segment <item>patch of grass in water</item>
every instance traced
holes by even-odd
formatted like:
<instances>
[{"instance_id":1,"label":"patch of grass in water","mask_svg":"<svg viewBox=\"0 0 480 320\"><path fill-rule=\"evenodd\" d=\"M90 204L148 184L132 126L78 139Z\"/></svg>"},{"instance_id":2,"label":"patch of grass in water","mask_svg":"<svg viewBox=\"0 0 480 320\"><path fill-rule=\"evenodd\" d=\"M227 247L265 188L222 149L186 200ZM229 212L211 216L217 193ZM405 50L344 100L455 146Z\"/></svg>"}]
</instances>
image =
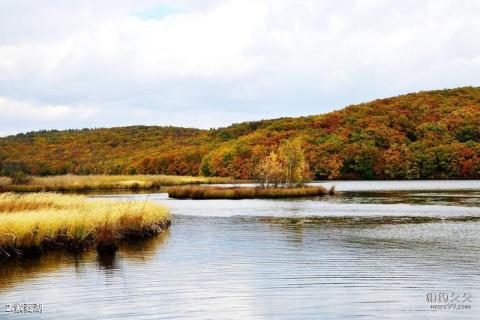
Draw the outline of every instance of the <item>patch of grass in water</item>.
<instances>
[{"instance_id":1,"label":"patch of grass in water","mask_svg":"<svg viewBox=\"0 0 480 320\"><path fill-rule=\"evenodd\" d=\"M230 188L201 186L190 186L188 187L174 187L166 188L169 197L177 199L251 199L258 198L271 199L292 198L315 197L335 194L335 189L331 187L328 191L326 188L319 186L293 187L287 188L271 188L249 187L236 187Z\"/></svg>"},{"instance_id":2,"label":"patch of grass in water","mask_svg":"<svg viewBox=\"0 0 480 320\"><path fill-rule=\"evenodd\" d=\"M159 233L168 228L171 222L169 211L166 207L150 202L99 200L92 201L83 196L62 195L50 193L42 193L22 195L10 193L0 194L0 256L8 257L22 255L37 254L46 249L62 247L74 251L81 251L94 244L101 251L111 251L116 249L117 241L127 239L147 237Z\"/></svg>"}]
</instances>

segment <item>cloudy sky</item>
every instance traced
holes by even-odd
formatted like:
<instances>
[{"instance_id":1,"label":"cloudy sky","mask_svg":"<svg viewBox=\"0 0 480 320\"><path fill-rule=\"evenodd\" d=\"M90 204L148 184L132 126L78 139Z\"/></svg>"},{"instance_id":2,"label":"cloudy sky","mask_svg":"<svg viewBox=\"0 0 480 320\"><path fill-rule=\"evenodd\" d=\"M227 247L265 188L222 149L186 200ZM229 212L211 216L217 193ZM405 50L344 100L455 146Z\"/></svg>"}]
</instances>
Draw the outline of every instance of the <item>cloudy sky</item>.
<instances>
[{"instance_id":1,"label":"cloudy sky","mask_svg":"<svg viewBox=\"0 0 480 320\"><path fill-rule=\"evenodd\" d=\"M157 0L68 0L0 0L0 135L42 129L105 127L137 124L185 126L207 128L227 125L233 122L287 116L318 114L341 108L346 105L415 91L480 84L480 1L438 0L391 1L371 0L346 1L326 0L205 0Z\"/></svg>"}]
</instances>

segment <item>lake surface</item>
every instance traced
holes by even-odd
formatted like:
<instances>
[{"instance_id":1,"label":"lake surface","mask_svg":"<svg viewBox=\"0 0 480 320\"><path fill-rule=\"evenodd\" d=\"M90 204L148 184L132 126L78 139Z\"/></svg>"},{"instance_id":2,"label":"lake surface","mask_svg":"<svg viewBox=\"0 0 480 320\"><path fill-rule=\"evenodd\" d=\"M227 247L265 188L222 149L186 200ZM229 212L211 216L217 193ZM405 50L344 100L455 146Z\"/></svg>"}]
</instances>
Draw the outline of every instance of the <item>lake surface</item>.
<instances>
[{"instance_id":1,"label":"lake surface","mask_svg":"<svg viewBox=\"0 0 480 320\"><path fill-rule=\"evenodd\" d=\"M0 264L0 304L26 302L43 304L43 314L5 314L0 308L0 318L43 319L168 319L172 318L201 319L478 319L480 312L480 187L480 181L434 182L342 182L334 182L342 194L337 197L296 200L172 200L164 194L120 194L100 196L122 199L148 199L169 205L174 215L172 226L168 233L146 241L122 245L118 254L100 258L93 250L78 256L60 252L51 253L34 260L4 262ZM431 301L432 297L448 296L456 305L470 309L462 309L432 310L432 306L445 304Z\"/></svg>"}]
</instances>

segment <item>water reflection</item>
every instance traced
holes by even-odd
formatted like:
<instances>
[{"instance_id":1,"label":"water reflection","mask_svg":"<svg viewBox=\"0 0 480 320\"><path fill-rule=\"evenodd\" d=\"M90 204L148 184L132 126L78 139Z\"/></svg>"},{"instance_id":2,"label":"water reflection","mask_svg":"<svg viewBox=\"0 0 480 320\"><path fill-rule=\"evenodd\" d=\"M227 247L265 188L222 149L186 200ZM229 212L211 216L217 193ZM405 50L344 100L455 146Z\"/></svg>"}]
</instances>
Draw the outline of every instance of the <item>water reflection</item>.
<instances>
[{"instance_id":1,"label":"water reflection","mask_svg":"<svg viewBox=\"0 0 480 320\"><path fill-rule=\"evenodd\" d=\"M340 194L341 199L340 201L348 203L390 204L398 204L405 203L421 205L445 205L475 207L480 207L480 191L470 190L460 192L456 190L451 191L445 190L447 191L417 191L413 192L401 191L359 192L344 192Z\"/></svg>"},{"instance_id":2,"label":"water reflection","mask_svg":"<svg viewBox=\"0 0 480 320\"><path fill-rule=\"evenodd\" d=\"M103 269L108 271L113 270L118 270L120 267L119 262L118 264L117 252L105 252L107 253L102 253L98 254L97 259L99 269Z\"/></svg>"},{"instance_id":3,"label":"water reflection","mask_svg":"<svg viewBox=\"0 0 480 320\"><path fill-rule=\"evenodd\" d=\"M388 314L401 315L409 319L422 319L433 315L440 319L451 319L451 313L430 313L424 298L427 291L435 289L445 289L470 292L476 296L480 294L479 257L480 251L480 222L448 222L393 224L371 223L366 224L332 223L310 218L232 217L228 218L176 216L169 234L145 242L125 243L116 255L100 258L93 251L77 256L53 253L26 264L27 270L22 267L2 267L2 283L11 283L11 287L0 291L0 301L39 301L45 303L45 312L39 318L95 319L99 317L134 318L166 318L183 316L187 318L226 318L325 319L353 317L383 317ZM461 318L474 319L476 312L458 311ZM478 300L473 300L473 310L479 307Z\"/></svg>"},{"instance_id":4,"label":"water reflection","mask_svg":"<svg viewBox=\"0 0 480 320\"><path fill-rule=\"evenodd\" d=\"M107 275L120 270L124 264L122 261L130 261L140 265L148 262L154 258L155 254L165 242L168 237L168 231L157 236L141 241L137 241L125 242L120 245L119 251L109 254L99 254L94 250L88 250L84 252L76 253L60 250L46 252L40 256L17 259L7 259L0 262L0 291L5 291L10 289L16 285L25 282L30 282L47 275L51 277L55 274L69 273L73 271L74 273L81 274L86 272L93 267L99 270L103 270Z\"/></svg>"},{"instance_id":5,"label":"water reflection","mask_svg":"<svg viewBox=\"0 0 480 320\"><path fill-rule=\"evenodd\" d=\"M383 216L443 217L480 216L480 190L464 191L437 191L393 192L389 191L375 192L342 192L339 196L303 199L292 199L258 200L253 199L239 200L181 200L169 199L166 193L97 196L121 199L152 200L169 206L175 215L228 217L235 216L303 217L331 216L336 217L355 216L360 217Z\"/></svg>"},{"instance_id":6,"label":"water reflection","mask_svg":"<svg viewBox=\"0 0 480 320\"><path fill-rule=\"evenodd\" d=\"M162 233L152 238L144 239L140 241L125 241L120 244L119 249L116 256L120 259L127 259L130 261L137 261L141 263L144 263L153 258L158 251L162 250L162 248L168 240L170 236L170 230L167 230Z\"/></svg>"}]
</instances>

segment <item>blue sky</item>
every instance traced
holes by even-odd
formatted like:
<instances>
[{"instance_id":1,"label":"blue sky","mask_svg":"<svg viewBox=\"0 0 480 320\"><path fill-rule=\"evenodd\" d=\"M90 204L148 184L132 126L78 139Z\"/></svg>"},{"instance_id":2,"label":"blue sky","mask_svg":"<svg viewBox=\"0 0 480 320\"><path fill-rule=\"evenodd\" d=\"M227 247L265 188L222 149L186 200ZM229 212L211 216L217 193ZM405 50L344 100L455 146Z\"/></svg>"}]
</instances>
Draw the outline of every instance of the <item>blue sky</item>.
<instances>
[{"instance_id":1,"label":"blue sky","mask_svg":"<svg viewBox=\"0 0 480 320\"><path fill-rule=\"evenodd\" d=\"M108 0L101 1L85 0L60 1L6 0L0 13L0 135L43 129L123 126L136 124L184 126L206 128L224 126L234 122L271 118L325 113L348 105L410 92L464 86L479 86L480 62L480 42L475 40L480 32L480 2L444 0L425 1L348 0L344 1L292 0L208 0L204 1Z\"/></svg>"},{"instance_id":2,"label":"blue sky","mask_svg":"<svg viewBox=\"0 0 480 320\"><path fill-rule=\"evenodd\" d=\"M139 18L145 20L160 20L168 16L181 13L182 12L179 8L172 5L160 4L160 5L152 7L142 11L138 12L135 12L132 14Z\"/></svg>"}]
</instances>

